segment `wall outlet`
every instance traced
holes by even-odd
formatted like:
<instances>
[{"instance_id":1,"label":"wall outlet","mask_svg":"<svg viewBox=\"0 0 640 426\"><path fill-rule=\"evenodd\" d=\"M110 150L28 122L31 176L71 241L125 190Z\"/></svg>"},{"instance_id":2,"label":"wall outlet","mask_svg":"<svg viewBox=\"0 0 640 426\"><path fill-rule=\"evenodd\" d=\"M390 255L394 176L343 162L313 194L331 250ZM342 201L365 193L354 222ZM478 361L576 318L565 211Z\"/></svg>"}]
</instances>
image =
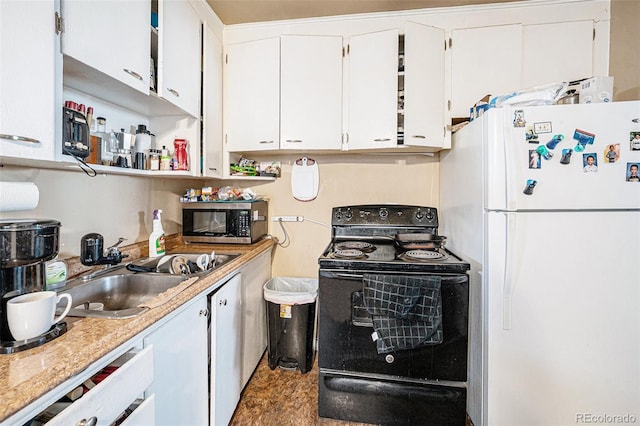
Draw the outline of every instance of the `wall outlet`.
<instances>
[{"instance_id":1,"label":"wall outlet","mask_svg":"<svg viewBox=\"0 0 640 426\"><path fill-rule=\"evenodd\" d=\"M279 221L286 222L300 222L304 221L304 217L302 216L273 216L272 219L273 222L281 222Z\"/></svg>"}]
</instances>

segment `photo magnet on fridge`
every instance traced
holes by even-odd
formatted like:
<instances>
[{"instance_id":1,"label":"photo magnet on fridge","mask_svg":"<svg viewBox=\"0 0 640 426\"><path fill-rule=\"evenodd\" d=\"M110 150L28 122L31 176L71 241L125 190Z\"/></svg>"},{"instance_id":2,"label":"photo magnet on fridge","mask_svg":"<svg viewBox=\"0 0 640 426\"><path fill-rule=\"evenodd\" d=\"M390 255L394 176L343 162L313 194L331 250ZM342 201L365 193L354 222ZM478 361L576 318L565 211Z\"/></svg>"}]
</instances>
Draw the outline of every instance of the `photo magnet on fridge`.
<instances>
[{"instance_id":1,"label":"photo magnet on fridge","mask_svg":"<svg viewBox=\"0 0 640 426\"><path fill-rule=\"evenodd\" d=\"M640 150L640 132L630 132L630 149L634 151Z\"/></svg>"},{"instance_id":2,"label":"photo magnet on fridge","mask_svg":"<svg viewBox=\"0 0 640 426\"><path fill-rule=\"evenodd\" d=\"M595 153L584 153L583 156L583 171L586 172L597 172L598 168L597 163L597 154Z\"/></svg>"},{"instance_id":3,"label":"photo magnet on fridge","mask_svg":"<svg viewBox=\"0 0 640 426\"><path fill-rule=\"evenodd\" d=\"M541 159L540 154L536 151L538 150L529 150L529 169L540 169L541 167Z\"/></svg>"},{"instance_id":4,"label":"photo magnet on fridge","mask_svg":"<svg viewBox=\"0 0 640 426\"><path fill-rule=\"evenodd\" d=\"M607 163L615 163L620 157L620 144L608 144L610 145L606 145L604 152L604 159L605 157Z\"/></svg>"},{"instance_id":5,"label":"photo magnet on fridge","mask_svg":"<svg viewBox=\"0 0 640 426\"><path fill-rule=\"evenodd\" d=\"M627 163L626 171L627 169L626 177L626 181L629 182L640 182L640 176L639 171L640 163Z\"/></svg>"},{"instance_id":6,"label":"photo magnet on fridge","mask_svg":"<svg viewBox=\"0 0 640 426\"><path fill-rule=\"evenodd\" d=\"M513 123L514 127L525 127L526 123L523 110L515 110Z\"/></svg>"}]
</instances>

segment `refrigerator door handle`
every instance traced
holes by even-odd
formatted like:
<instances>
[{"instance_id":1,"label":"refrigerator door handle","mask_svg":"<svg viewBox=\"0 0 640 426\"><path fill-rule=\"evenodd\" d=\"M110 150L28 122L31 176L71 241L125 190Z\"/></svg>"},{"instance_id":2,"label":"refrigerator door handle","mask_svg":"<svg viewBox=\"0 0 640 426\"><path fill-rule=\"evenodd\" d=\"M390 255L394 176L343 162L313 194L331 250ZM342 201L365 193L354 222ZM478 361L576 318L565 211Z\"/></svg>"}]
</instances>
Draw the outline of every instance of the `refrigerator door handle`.
<instances>
[{"instance_id":1,"label":"refrigerator door handle","mask_svg":"<svg viewBox=\"0 0 640 426\"><path fill-rule=\"evenodd\" d=\"M520 164L514 152L515 148L512 145L513 124L511 120L515 113L513 108L509 106L504 108L503 132L502 136L504 149L505 160L504 168L506 208L508 210L517 210L517 191L522 185L513 179L518 175L514 171L516 164Z\"/></svg>"},{"instance_id":2,"label":"refrigerator door handle","mask_svg":"<svg viewBox=\"0 0 640 426\"><path fill-rule=\"evenodd\" d=\"M503 330L509 330L512 328L512 300L515 283L515 263L514 255L516 246L517 224L517 214L508 212L506 214L506 223L505 236L506 244L504 256L504 270L503 293Z\"/></svg>"}]
</instances>

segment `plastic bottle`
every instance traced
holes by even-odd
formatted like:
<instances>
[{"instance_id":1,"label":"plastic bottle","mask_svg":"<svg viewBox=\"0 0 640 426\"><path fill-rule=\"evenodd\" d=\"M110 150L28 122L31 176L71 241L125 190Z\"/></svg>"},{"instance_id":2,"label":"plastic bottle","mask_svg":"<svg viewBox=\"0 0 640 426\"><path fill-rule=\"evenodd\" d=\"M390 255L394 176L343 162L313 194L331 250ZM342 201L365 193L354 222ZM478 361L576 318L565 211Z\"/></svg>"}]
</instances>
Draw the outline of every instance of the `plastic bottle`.
<instances>
[{"instance_id":1,"label":"plastic bottle","mask_svg":"<svg viewBox=\"0 0 640 426\"><path fill-rule=\"evenodd\" d=\"M165 254L165 236L161 221L161 216L162 210L154 210L153 224L153 228L149 238L149 257L157 257L161 256Z\"/></svg>"}]
</instances>

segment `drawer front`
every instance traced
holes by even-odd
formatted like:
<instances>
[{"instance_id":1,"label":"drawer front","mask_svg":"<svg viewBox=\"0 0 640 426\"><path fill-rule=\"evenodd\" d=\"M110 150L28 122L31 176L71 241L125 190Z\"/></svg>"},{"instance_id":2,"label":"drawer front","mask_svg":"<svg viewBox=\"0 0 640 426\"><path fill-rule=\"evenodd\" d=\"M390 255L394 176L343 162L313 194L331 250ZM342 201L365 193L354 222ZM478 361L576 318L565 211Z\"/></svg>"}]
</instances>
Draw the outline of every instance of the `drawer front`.
<instances>
[{"instance_id":1,"label":"drawer front","mask_svg":"<svg viewBox=\"0 0 640 426\"><path fill-rule=\"evenodd\" d=\"M97 425L109 425L153 382L153 347L151 346L142 350L122 365L114 372L83 396L53 418L47 425L75 425L84 419L97 418Z\"/></svg>"},{"instance_id":2,"label":"drawer front","mask_svg":"<svg viewBox=\"0 0 640 426\"><path fill-rule=\"evenodd\" d=\"M147 426L156 424L155 419L155 394L146 397L144 401L120 424L123 426Z\"/></svg>"}]
</instances>

